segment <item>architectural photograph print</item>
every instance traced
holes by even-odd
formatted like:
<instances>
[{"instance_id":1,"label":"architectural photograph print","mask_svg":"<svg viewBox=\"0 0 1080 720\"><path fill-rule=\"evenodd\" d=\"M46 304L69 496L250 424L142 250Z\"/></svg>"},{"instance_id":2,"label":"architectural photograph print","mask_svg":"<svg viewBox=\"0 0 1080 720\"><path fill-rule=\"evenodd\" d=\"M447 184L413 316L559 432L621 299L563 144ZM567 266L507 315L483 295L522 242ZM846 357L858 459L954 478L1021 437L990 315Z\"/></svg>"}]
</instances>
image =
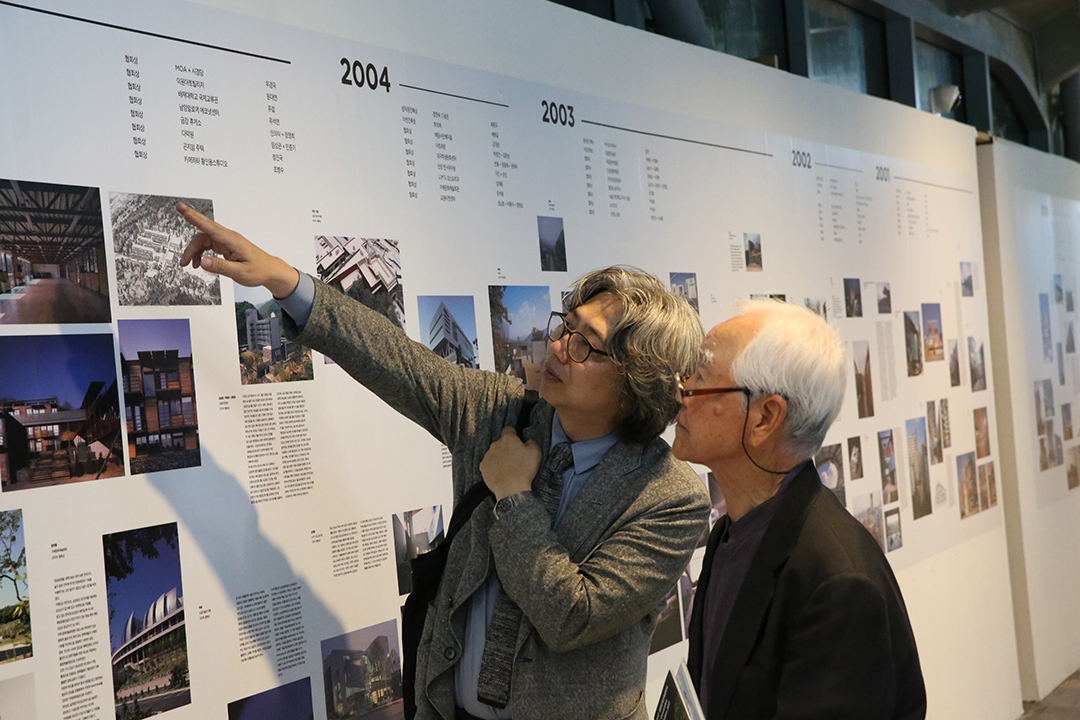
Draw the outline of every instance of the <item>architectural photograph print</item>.
<instances>
[{"instance_id":1,"label":"architectural photograph print","mask_svg":"<svg viewBox=\"0 0 1080 720\"><path fill-rule=\"evenodd\" d=\"M442 505L426 507L394 514L392 518L399 595L406 595L412 591L411 560L432 550L443 540L444 532Z\"/></svg>"},{"instance_id":2,"label":"architectural photograph print","mask_svg":"<svg viewBox=\"0 0 1080 720\"><path fill-rule=\"evenodd\" d=\"M538 381L542 366L546 358L546 334L551 311L550 290L545 286L510 286L501 285L488 287L495 372L516 376L532 388Z\"/></svg>"},{"instance_id":3,"label":"architectural photograph print","mask_svg":"<svg viewBox=\"0 0 1080 720\"><path fill-rule=\"evenodd\" d=\"M311 680L309 676L290 683L264 691L248 697L229 703L227 707L228 720L313 720L314 716Z\"/></svg>"},{"instance_id":4,"label":"architectural photograph print","mask_svg":"<svg viewBox=\"0 0 1080 720\"><path fill-rule=\"evenodd\" d=\"M404 329L405 319L403 288L401 282L401 264L399 244L396 239L331 236L315 236L316 269L318 279L330 286L382 314L398 327Z\"/></svg>"},{"instance_id":5,"label":"architectural photograph print","mask_svg":"<svg viewBox=\"0 0 1080 720\"><path fill-rule=\"evenodd\" d=\"M942 398L939 403L939 412L941 428L941 436L943 448L951 448L951 429L949 409L949 402L947 398Z\"/></svg>"},{"instance_id":6,"label":"architectural photograph print","mask_svg":"<svg viewBox=\"0 0 1080 720\"><path fill-rule=\"evenodd\" d=\"M859 278L844 278L843 282L844 288L844 295L846 318L863 317L862 304L862 297L861 284Z\"/></svg>"},{"instance_id":7,"label":"architectural photograph print","mask_svg":"<svg viewBox=\"0 0 1080 720\"><path fill-rule=\"evenodd\" d=\"M869 342L864 340L857 340L852 342L852 360L854 364L854 371L857 407L859 419L874 416L873 388L869 347Z\"/></svg>"},{"instance_id":8,"label":"architectural photograph print","mask_svg":"<svg viewBox=\"0 0 1080 720\"><path fill-rule=\"evenodd\" d=\"M1053 345L1050 314L1049 297L1046 293L1039 294L1040 322L1042 345L1044 362L1053 362Z\"/></svg>"},{"instance_id":9,"label":"architectural photograph print","mask_svg":"<svg viewBox=\"0 0 1080 720\"><path fill-rule=\"evenodd\" d=\"M126 193L110 193L110 211L116 267L118 301L121 306L188 306L221 304L220 280L218 276L190 265L181 267L179 261L182 252L196 232L174 208L180 201L213 220L213 206L211 200Z\"/></svg>"},{"instance_id":10,"label":"architectural photograph print","mask_svg":"<svg viewBox=\"0 0 1080 720\"><path fill-rule=\"evenodd\" d=\"M895 502L899 499L894 440L894 433L893 428L878 432L878 448L883 502L887 505Z\"/></svg>"},{"instance_id":11,"label":"architectural photograph print","mask_svg":"<svg viewBox=\"0 0 1080 720\"><path fill-rule=\"evenodd\" d=\"M241 381L242 385L309 380L313 379L313 368L310 350L285 338L281 322L282 310L268 289L261 287L245 287L234 283L236 323Z\"/></svg>"},{"instance_id":12,"label":"architectural photograph print","mask_svg":"<svg viewBox=\"0 0 1080 720\"><path fill-rule=\"evenodd\" d=\"M97 188L0 179L0 324L31 324L108 323L111 319L109 282L100 194Z\"/></svg>"},{"instance_id":13,"label":"architectural photograph print","mask_svg":"<svg viewBox=\"0 0 1080 720\"><path fill-rule=\"evenodd\" d=\"M808 309L820 317L824 320L828 321L827 312L827 302L825 298L814 298L804 297L804 307Z\"/></svg>"},{"instance_id":14,"label":"architectural photograph print","mask_svg":"<svg viewBox=\"0 0 1080 720\"><path fill-rule=\"evenodd\" d=\"M951 387L957 387L961 385L962 381L960 371L961 366L959 352L959 344L957 340L953 339L947 340L948 354L948 361Z\"/></svg>"},{"instance_id":15,"label":"architectural photograph print","mask_svg":"<svg viewBox=\"0 0 1080 720\"><path fill-rule=\"evenodd\" d=\"M940 361L945 359L943 335L941 320L941 304L922 304L923 343L926 362Z\"/></svg>"},{"instance_id":16,"label":"architectural photograph print","mask_svg":"<svg viewBox=\"0 0 1080 720\"><path fill-rule=\"evenodd\" d=\"M849 464L850 476L852 480L858 480L863 478L863 460L861 444L861 437L855 436L847 439L847 443Z\"/></svg>"},{"instance_id":17,"label":"architectural photograph print","mask_svg":"<svg viewBox=\"0 0 1080 720\"><path fill-rule=\"evenodd\" d=\"M677 296L684 298L691 306L694 310L700 314L700 310L697 281L696 273L669 273L669 283L671 292Z\"/></svg>"},{"instance_id":18,"label":"architectural photograph print","mask_svg":"<svg viewBox=\"0 0 1080 720\"><path fill-rule=\"evenodd\" d=\"M885 531L882 513L882 508L879 495L875 492L853 497L851 513L874 537L884 552L885 549Z\"/></svg>"},{"instance_id":19,"label":"architectural photograph print","mask_svg":"<svg viewBox=\"0 0 1080 720\"><path fill-rule=\"evenodd\" d=\"M0 344L0 491L6 492L124 475L124 468L113 334L84 335L6 336Z\"/></svg>"},{"instance_id":20,"label":"architectural photograph print","mask_svg":"<svg viewBox=\"0 0 1080 720\"><path fill-rule=\"evenodd\" d=\"M879 314L892 314L890 283L884 283L877 283L877 302Z\"/></svg>"},{"instance_id":21,"label":"architectural photograph print","mask_svg":"<svg viewBox=\"0 0 1080 720\"><path fill-rule=\"evenodd\" d=\"M994 463L992 461L979 466L980 484L980 492L985 490L988 498L987 503L987 507L994 507L997 503L997 492L994 467Z\"/></svg>"},{"instance_id":22,"label":"architectural photograph print","mask_svg":"<svg viewBox=\"0 0 1080 720\"><path fill-rule=\"evenodd\" d=\"M904 339L908 377L919 376L923 371L923 359L921 343L920 312L916 311L904 311Z\"/></svg>"},{"instance_id":23,"label":"architectural photograph print","mask_svg":"<svg viewBox=\"0 0 1080 720\"><path fill-rule=\"evenodd\" d=\"M138 474L201 466L197 408L189 324L187 319L149 319L145 320L118 320L118 328L130 473Z\"/></svg>"},{"instance_id":24,"label":"architectural photograph print","mask_svg":"<svg viewBox=\"0 0 1080 720\"><path fill-rule=\"evenodd\" d=\"M902 537L900 515L900 508L896 507L885 512L886 551L889 552L902 548Z\"/></svg>"},{"instance_id":25,"label":"architectural photograph print","mask_svg":"<svg viewBox=\"0 0 1080 720\"><path fill-rule=\"evenodd\" d=\"M968 336L968 343L971 386L973 392L987 390L984 345L981 340Z\"/></svg>"},{"instance_id":26,"label":"architectural photograph print","mask_svg":"<svg viewBox=\"0 0 1080 720\"><path fill-rule=\"evenodd\" d=\"M960 263L960 280L961 292L963 297L974 297L973 267L971 262L962 261Z\"/></svg>"},{"instance_id":27,"label":"architectural photograph print","mask_svg":"<svg viewBox=\"0 0 1080 720\"><path fill-rule=\"evenodd\" d=\"M102 539L107 592L113 689L116 719L142 718L190 704L191 699L181 567L177 523L169 523L104 535Z\"/></svg>"},{"instance_id":28,"label":"architectural photograph print","mask_svg":"<svg viewBox=\"0 0 1080 720\"><path fill-rule=\"evenodd\" d=\"M1067 449L1067 472L1066 476L1067 482L1067 489L1072 489L1080 486L1080 446L1074 446Z\"/></svg>"},{"instance_id":29,"label":"architectural photograph print","mask_svg":"<svg viewBox=\"0 0 1080 720\"><path fill-rule=\"evenodd\" d=\"M991 454L991 441L987 408L976 408L973 413L977 459L983 459L987 457ZM1063 413L1066 406L1062 406Z\"/></svg>"},{"instance_id":30,"label":"architectural photograph print","mask_svg":"<svg viewBox=\"0 0 1080 720\"><path fill-rule=\"evenodd\" d=\"M744 244L745 268L747 271L760 272L763 270L763 263L761 237L759 233L744 233Z\"/></svg>"},{"instance_id":31,"label":"architectural photograph print","mask_svg":"<svg viewBox=\"0 0 1080 720\"><path fill-rule=\"evenodd\" d=\"M321 641L322 672L327 720L355 720L359 718L370 720L403 720L404 714L401 661L396 620L390 620Z\"/></svg>"},{"instance_id":32,"label":"architectural photograph print","mask_svg":"<svg viewBox=\"0 0 1080 720\"><path fill-rule=\"evenodd\" d=\"M814 462L823 485L834 493L842 505L846 505L842 444L839 443L822 447L814 456Z\"/></svg>"},{"instance_id":33,"label":"architectural photograph print","mask_svg":"<svg viewBox=\"0 0 1080 720\"><path fill-rule=\"evenodd\" d=\"M962 519L978 513L980 509L975 456L975 452L969 452L957 456L957 476L959 495L960 516Z\"/></svg>"},{"instance_id":34,"label":"architectural photograph print","mask_svg":"<svg viewBox=\"0 0 1080 720\"><path fill-rule=\"evenodd\" d=\"M927 402L927 427L929 456L931 465L943 463L943 450L941 425L938 414L936 410L936 402L931 400Z\"/></svg>"},{"instance_id":35,"label":"architectural photograph print","mask_svg":"<svg viewBox=\"0 0 1080 720\"><path fill-rule=\"evenodd\" d=\"M540 271L549 271L566 272L567 266L564 224L562 218L537 216L540 260Z\"/></svg>"},{"instance_id":36,"label":"architectural photograph print","mask_svg":"<svg viewBox=\"0 0 1080 720\"><path fill-rule=\"evenodd\" d=\"M930 479L925 416L907 420L905 424L913 510L913 518L917 520L932 513L933 499Z\"/></svg>"},{"instance_id":37,"label":"architectural photograph print","mask_svg":"<svg viewBox=\"0 0 1080 720\"><path fill-rule=\"evenodd\" d=\"M470 368L479 368L478 349L478 341L473 296L417 296L418 318L425 345L437 355L454 364Z\"/></svg>"},{"instance_id":38,"label":"architectural photograph print","mask_svg":"<svg viewBox=\"0 0 1080 720\"><path fill-rule=\"evenodd\" d=\"M33 653L30 614L30 603L28 573L26 557L22 509L0 510L0 665L31 657ZM0 702L3 714L0 718L7 714L7 706ZM0 685L0 701L5 693Z\"/></svg>"},{"instance_id":39,"label":"architectural photograph print","mask_svg":"<svg viewBox=\"0 0 1080 720\"><path fill-rule=\"evenodd\" d=\"M0 681L0 706L3 710L2 720L37 720L35 683L33 674L25 674Z\"/></svg>"}]
</instances>

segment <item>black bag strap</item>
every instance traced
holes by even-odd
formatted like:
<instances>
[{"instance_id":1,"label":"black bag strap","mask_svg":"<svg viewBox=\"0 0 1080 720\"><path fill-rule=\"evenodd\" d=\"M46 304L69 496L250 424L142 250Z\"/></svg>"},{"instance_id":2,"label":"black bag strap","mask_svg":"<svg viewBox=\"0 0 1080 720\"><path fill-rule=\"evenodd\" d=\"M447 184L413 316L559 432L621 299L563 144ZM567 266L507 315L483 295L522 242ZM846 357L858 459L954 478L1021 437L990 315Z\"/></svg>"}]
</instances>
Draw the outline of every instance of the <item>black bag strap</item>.
<instances>
[{"instance_id":1,"label":"black bag strap","mask_svg":"<svg viewBox=\"0 0 1080 720\"><path fill-rule=\"evenodd\" d=\"M477 506L486 498L493 494L484 482L479 482L469 489L455 508L446 534L440 546L446 546L446 553L454 537L469 518ZM538 391L526 390L525 397L515 427L518 437L523 439L523 433L529 422L531 412L539 400Z\"/></svg>"}]
</instances>

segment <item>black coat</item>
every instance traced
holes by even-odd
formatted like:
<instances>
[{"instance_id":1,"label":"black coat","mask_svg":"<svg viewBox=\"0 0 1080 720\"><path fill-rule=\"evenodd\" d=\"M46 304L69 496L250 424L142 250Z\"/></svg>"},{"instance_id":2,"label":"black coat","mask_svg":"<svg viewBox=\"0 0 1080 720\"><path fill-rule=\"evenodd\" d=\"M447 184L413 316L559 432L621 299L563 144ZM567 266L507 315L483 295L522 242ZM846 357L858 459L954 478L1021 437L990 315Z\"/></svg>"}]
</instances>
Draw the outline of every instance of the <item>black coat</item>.
<instances>
[{"instance_id":1,"label":"black coat","mask_svg":"<svg viewBox=\"0 0 1080 720\"><path fill-rule=\"evenodd\" d=\"M720 538L716 530L710 536L693 607L688 666L695 685L700 686L704 652L716 653L710 685L708 720L773 718L788 720L914 720L926 717L926 697L915 641L899 587L884 554L874 537L822 486L813 465L808 463L779 499L780 504L756 554L734 604L721 645L703 648L702 627L713 557Z\"/></svg>"}]
</instances>

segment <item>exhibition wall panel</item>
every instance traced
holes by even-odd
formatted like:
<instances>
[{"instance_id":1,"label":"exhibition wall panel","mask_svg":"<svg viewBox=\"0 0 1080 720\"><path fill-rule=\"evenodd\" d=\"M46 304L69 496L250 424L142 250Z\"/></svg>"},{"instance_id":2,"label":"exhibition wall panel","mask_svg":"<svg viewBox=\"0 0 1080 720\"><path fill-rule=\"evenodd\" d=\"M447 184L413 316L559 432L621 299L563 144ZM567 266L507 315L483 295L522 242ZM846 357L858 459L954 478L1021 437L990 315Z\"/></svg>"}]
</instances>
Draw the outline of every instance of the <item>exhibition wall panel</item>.
<instances>
[{"instance_id":1,"label":"exhibition wall panel","mask_svg":"<svg viewBox=\"0 0 1080 720\"><path fill-rule=\"evenodd\" d=\"M1075 621L1080 599L1080 435L1074 430L1071 410L1080 382L1080 361L1076 354L1076 287L1080 254L1080 165L1002 140L978 149L991 321L991 342L998 365L992 378L999 395L999 419L1007 529L1024 699L1037 700L1049 693L1080 664L1080 630Z\"/></svg>"},{"instance_id":2,"label":"exhibition wall panel","mask_svg":"<svg viewBox=\"0 0 1080 720\"><path fill-rule=\"evenodd\" d=\"M394 681L400 604L412 585L407 560L438 542L451 512L450 466L447 451L320 355L282 340L279 308L269 295L176 266L178 250L191 234L169 208L181 199L380 312L452 363L526 376L545 352L536 334L572 279L592 268L618 262L642 266L689 299L708 328L731 315L735 298L772 296L812 308L837 327L852 357L846 403L817 460L823 480L878 539L897 573L913 620L934 718L1015 718L1021 710L999 474L1001 470L972 128L538 2L138 3L57 1L0 4L0 272L1 512L13 530L12 560L34 579L0 587L0 610L33 604L32 623L14 618L9 662L0 663L0 696L36 697L38 717L97 718L148 707L201 717L244 717L263 703L310 705L316 717L346 717L363 709L400 713L400 686ZM685 622L701 556L670 595L650 656L649 708L667 671L685 654ZM370 681L360 693L345 656L364 655Z\"/></svg>"}]
</instances>

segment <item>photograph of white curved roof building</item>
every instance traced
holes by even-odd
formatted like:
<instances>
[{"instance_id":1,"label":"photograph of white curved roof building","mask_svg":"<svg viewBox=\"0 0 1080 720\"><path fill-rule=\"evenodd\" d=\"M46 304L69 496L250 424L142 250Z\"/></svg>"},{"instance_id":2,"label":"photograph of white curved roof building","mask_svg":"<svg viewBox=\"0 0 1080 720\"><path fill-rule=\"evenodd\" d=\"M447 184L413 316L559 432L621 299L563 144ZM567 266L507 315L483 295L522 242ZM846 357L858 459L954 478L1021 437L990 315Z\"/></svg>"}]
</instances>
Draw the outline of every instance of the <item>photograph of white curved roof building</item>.
<instances>
[{"instance_id":1,"label":"photograph of white curved roof building","mask_svg":"<svg viewBox=\"0 0 1080 720\"><path fill-rule=\"evenodd\" d=\"M116 716L119 720L164 712L190 703L190 692L184 606L177 527L176 522L105 535L103 539L109 608L111 658Z\"/></svg>"}]
</instances>

